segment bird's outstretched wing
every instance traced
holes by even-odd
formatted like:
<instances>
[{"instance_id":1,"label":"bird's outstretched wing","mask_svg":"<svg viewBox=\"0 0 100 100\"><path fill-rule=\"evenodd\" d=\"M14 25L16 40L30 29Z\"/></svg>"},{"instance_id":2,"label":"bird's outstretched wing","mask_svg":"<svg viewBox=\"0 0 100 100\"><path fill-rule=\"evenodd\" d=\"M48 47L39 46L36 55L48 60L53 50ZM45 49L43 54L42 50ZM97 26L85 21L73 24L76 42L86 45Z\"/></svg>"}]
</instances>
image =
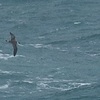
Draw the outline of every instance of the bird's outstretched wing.
<instances>
[{"instance_id":1,"label":"bird's outstretched wing","mask_svg":"<svg viewBox=\"0 0 100 100\"><path fill-rule=\"evenodd\" d=\"M13 35L10 31L11 38L12 39L10 40L15 39L14 33Z\"/></svg>"},{"instance_id":2,"label":"bird's outstretched wing","mask_svg":"<svg viewBox=\"0 0 100 100\"><path fill-rule=\"evenodd\" d=\"M17 44L12 44L13 46L13 55L15 56L17 52Z\"/></svg>"},{"instance_id":3,"label":"bird's outstretched wing","mask_svg":"<svg viewBox=\"0 0 100 100\"><path fill-rule=\"evenodd\" d=\"M17 42L15 38L15 35L14 34L10 32L11 38L10 42L9 40L8 42L12 44L13 48L13 55L15 56L17 53L17 49L18 51L17 46Z\"/></svg>"}]
</instances>

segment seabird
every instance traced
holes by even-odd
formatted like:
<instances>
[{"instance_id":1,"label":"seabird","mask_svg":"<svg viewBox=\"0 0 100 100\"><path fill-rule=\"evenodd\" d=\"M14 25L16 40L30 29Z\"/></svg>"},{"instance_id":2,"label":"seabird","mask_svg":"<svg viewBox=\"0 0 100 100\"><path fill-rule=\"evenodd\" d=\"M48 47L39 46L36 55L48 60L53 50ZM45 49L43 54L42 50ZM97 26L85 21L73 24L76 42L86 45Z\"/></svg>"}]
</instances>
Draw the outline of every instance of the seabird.
<instances>
[{"instance_id":1,"label":"seabird","mask_svg":"<svg viewBox=\"0 0 100 100\"><path fill-rule=\"evenodd\" d=\"M8 41L9 43L11 43L13 47L13 54L15 56L17 52L18 49L17 49L17 42L15 38L15 35L10 32L10 35L11 35L11 40ZM7 40L6 41L7 41Z\"/></svg>"}]
</instances>

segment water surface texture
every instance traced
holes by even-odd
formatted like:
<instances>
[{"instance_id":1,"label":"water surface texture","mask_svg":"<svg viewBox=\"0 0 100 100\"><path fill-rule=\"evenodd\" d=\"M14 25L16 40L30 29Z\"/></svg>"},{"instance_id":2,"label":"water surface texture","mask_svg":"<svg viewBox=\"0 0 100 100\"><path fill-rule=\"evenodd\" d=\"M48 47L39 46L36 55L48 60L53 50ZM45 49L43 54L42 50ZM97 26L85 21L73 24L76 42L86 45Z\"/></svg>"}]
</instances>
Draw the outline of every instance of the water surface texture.
<instances>
[{"instance_id":1,"label":"water surface texture","mask_svg":"<svg viewBox=\"0 0 100 100\"><path fill-rule=\"evenodd\" d=\"M100 0L0 0L0 100L100 100ZM17 39L20 43L18 46L18 53L14 58L13 54L13 49L11 44L8 43L4 40L9 40L10 36L9 32L14 33Z\"/></svg>"}]
</instances>

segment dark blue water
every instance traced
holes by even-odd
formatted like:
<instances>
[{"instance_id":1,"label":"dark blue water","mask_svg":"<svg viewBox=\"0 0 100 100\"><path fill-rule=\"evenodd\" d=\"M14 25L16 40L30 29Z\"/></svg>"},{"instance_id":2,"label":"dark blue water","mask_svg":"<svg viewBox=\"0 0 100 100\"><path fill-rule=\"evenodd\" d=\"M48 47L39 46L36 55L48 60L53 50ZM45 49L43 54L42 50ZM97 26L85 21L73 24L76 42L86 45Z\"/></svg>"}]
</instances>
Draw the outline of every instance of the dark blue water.
<instances>
[{"instance_id":1,"label":"dark blue water","mask_svg":"<svg viewBox=\"0 0 100 100\"><path fill-rule=\"evenodd\" d=\"M42 0L0 0L0 100L100 100L100 0ZM9 32L15 33L16 39L21 43L18 46L18 51L15 57L13 55L13 49L11 44L5 42L5 40L9 40L10 36Z\"/></svg>"}]
</instances>

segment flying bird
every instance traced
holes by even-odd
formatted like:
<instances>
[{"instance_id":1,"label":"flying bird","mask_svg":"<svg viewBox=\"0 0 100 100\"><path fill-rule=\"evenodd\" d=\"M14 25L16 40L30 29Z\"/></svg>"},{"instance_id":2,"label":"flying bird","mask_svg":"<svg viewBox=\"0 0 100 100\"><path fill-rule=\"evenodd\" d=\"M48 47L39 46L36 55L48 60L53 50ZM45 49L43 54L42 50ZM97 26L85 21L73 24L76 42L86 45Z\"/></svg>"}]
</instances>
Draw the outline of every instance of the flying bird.
<instances>
[{"instance_id":1,"label":"flying bird","mask_svg":"<svg viewBox=\"0 0 100 100\"><path fill-rule=\"evenodd\" d=\"M13 55L15 56L17 52L18 48L17 50L17 42L15 36L15 35L10 32L11 38L9 41L6 40L6 42L7 42L11 43L13 47Z\"/></svg>"}]
</instances>

